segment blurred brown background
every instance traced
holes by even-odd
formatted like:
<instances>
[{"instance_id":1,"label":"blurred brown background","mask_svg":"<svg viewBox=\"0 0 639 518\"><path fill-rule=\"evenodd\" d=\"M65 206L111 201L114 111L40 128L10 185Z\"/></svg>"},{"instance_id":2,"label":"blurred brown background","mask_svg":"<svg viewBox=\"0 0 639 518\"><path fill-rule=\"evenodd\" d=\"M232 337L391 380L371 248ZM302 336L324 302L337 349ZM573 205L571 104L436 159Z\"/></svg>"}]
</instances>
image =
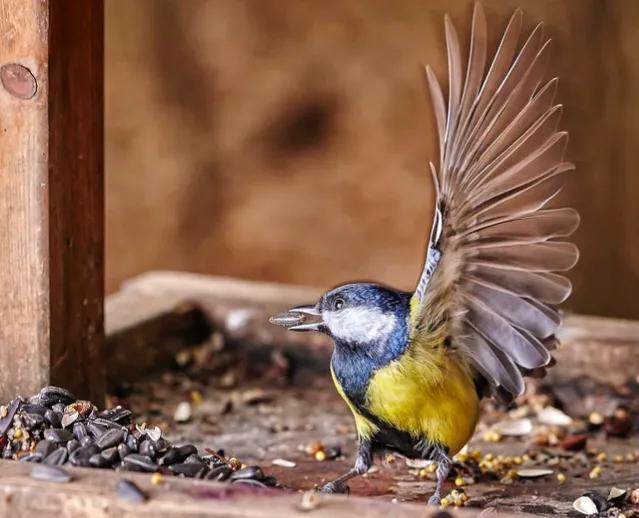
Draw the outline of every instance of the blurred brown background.
<instances>
[{"instance_id":1,"label":"blurred brown background","mask_svg":"<svg viewBox=\"0 0 639 518\"><path fill-rule=\"evenodd\" d=\"M353 279L374 279L409 290L420 272L431 207L427 161L436 158L432 115L422 79L421 64L430 63L443 81L446 72L442 16L449 11L462 38L468 35L472 5L471 0L135 0L106 1L107 290L112 291L126 278L150 269L172 269L325 286ZM582 212L582 225L576 237L583 256L573 276L577 290L568 307L586 313L639 318L639 173L637 169L639 120L639 2L635 0L484 0L492 34L496 40L516 5L524 8L529 26L543 19L554 42L552 73L560 76L560 99L566 106L564 124L571 133L570 156L579 167L563 198Z\"/></svg>"}]
</instances>

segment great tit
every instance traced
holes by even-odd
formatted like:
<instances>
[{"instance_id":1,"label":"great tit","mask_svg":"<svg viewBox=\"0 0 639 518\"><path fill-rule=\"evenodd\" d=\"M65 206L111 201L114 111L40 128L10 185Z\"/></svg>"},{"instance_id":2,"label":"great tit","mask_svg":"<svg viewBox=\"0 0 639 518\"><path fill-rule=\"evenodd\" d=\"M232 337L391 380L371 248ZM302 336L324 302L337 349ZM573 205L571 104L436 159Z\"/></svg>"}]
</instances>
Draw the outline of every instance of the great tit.
<instances>
[{"instance_id":1,"label":"great tit","mask_svg":"<svg viewBox=\"0 0 639 518\"><path fill-rule=\"evenodd\" d=\"M447 101L433 71L426 66L426 80L430 91L439 138L439 165L430 164L436 201L423 271L414 292L404 292L371 283L348 283L325 293L317 303L291 308L287 322L291 331L317 331L329 335L335 343L330 366L335 386L353 414L359 439L357 461L349 472L322 487L323 492L346 492L346 481L369 470L375 453L389 450L413 458L436 461L436 488L428 503L437 504L454 455L469 441L478 421L480 398L491 395L509 401L524 392L524 376L550 367L560 319L557 306L571 295L571 282L558 272L569 271L579 259L576 245L558 239L571 235L580 223L578 213L570 208L547 208L550 201L560 192L567 173L575 166L563 159L569 135L557 129L563 107L554 102L558 79L543 80L550 46L539 23L521 46L522 10L513 13L492 60L488 63L486 18L481 4L474 5L470 46L465 75L457 32L447 16L445 22L449 77Z\"/></svg>"}]
</instances>

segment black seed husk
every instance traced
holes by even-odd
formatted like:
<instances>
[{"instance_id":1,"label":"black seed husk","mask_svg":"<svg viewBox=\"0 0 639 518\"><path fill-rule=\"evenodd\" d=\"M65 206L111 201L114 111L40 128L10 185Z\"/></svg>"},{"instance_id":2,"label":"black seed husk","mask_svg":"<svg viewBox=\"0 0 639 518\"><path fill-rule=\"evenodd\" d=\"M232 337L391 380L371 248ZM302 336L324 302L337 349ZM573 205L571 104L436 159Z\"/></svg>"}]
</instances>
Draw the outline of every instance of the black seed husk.
<instances>
[{"instance_id":1,"label":"black seed husk","mask_svg":"<svg viewBox=\"0 0 639 518\"><path fill-rule=\"evenodd\" d=\"M120 458L117 447L112 447L102 451L101 454L107 461L109 466L111 466L120 460Z\"/></svg>"},{"instance_id":2,"label":"black seed husk","mask_svg":"<svg viewBox=\"0 0 639 518\"><path fill-rule=\"evenodd\" d=\"M27 430L32 430L40 426L44 423L44 418L42 415L35 413L25 413L21 415L21 419L24 426Z\"/></svg>"},{"instance_id":3,"label":"black seed husk","mask_svg":"<svg viewBox=\"0 0 639 518\"><path fill-rule=\"evenodd\" d=\"M143 455L137 454L129 454L123 459L123 463L127 465L133 465L138 467L147 472L152 472L156 471L158 467L151 458Z\"/></svg>"},{"instance_id":4,"label":"black seed husk","mask_svg":"<svg viewBox=\"0 0 639 518\"><path fill-rule=\"evenodd\" d=\"M107 467L110 465L109 464L108 460L104 458L101 454L93 454L89 459L89 464L94 467L101 468Z\"/></svg>"},{"instance_id":5,"label":"black seed husk","mask_svg":"<svg viewBox=\"0 0 639 518\"><path fill-rule=\"evenodd\" d=\"M232 472L232 469L226 465L222 465L213 469L204 477L208 480L223 481L228 479Z\"/></svg>"},{"instance_id":6,"label":"black seed husk","mask_svg":"<svg viewBox=\"0 0 639 518\"><path fill-rule=\"evenodd\" d=\"M73 425L73 434L75 438L79 441L81 441L84 436L85 438L88 434L85 424L80 422L75 422Z\"/></svg>"},{"instance_id":7,"label":"black seed husk","mask_svg":"<svg viewBox=\"0 0 639 518\"><path fill-rule=\"evenodd\" d=\"M94 438L88 435L87 435L80 440L80 445L83 447L91 445L95 443Z\"/></svg>"},{"instance_id":8,"label":"black seed husk","mask_svg":"<svg viewBox=\"0 0 639 518\"><path fill-rule=\"evenodd\" d=\"M44 438L53 442L60 443L66 443L73 438L73 434L67 430L58 428L52 428L50 429L46 429L43 434Z\"/></svg>"},{"instance_id":9,"label":"black seed husk","mask_svg":"<svg viewBox=\"0 0 639 518\"><path fill-rule=\"evenodd\" d=\"M55 450L56 446L54 443L48 440L40 440L36 446L34 452L41 454L45 458L52 452Z\"/></svg>"},{"instance_id":10,"label":"black seed husk","mask_svg":"<svg viewBox=\"0 0 639 518\"><path fill-rule=\"evenodd\" d=\"M49 386L42 389L39 394L39 401L45 406L50 407L55 404L59 404L68 405L74 402L76 398L73 394L64 388L52 386Z\"/></svg>"},{"instance_id":11,"label":"black seed husk","mask_svg":"<svg viewBox=\"0 0 639 518\"><path fill-rule=\"evenodd\" d=\"M182 475L189 477L195 477L200 474L203 469L208 471L206 467L202 464L188 463L181 463L172 465L169 469L175 474Z\"/></svg>"},{"instance_id":12,"label":"black seed husk","mask_svg":"<svg viewBox=\"0 0 639 518\"><path fill-rule=\"evenodd\" d=\"M46 409L44 414L44 418L55 428L61 427L62 419L62 414L50 409Z\"/></svg>"},{"instance_id":13,"label":"black seed husk","mask_svg":"<svg viewBox=\"0 0 639 518\"><path fill-rule=\"evenodd\" d=\"M231 480L248 479L254 479L258 480L264 477L262 470L259 466L248 466L234 472L230 475Z\"/></svg>"},{"instance_id":14,"label":"black seed husk","mask_svg":"<svg viewBox=\"0 0 639 518\"><path fill-rule=\"evenodd\" d=\"M119 444L117 448L118 453L120 460L122 460L128 455L132 453L131 449L125 444Z\"/></svg>"},{"instance_id":15,"label":"black seed husk","mask_svg":"<svg viewBox=\"0 0 639 518\"><path fill-rule=\"evenodd\" d=\"M119 481L116 485L116 492L118 496L126 500L136 503L140 503L145 502L148 498L147 494L143 491L132 481L125 479Z\"/></svg>"},{"instance_id":16,"label":"black seed husk","mask_svg":"<svg viewBox=\"0 0 639 518\"><path fill-rule=\"evenodd\" d=\"M70 454L74 452L76 450L81 447L81 445L79 441L75 439L73 439L68 442L66 446L69 453Z\"/></svg>"},{"instance_id":17,"label":"black seed husk","mask_svg":"<svg viewBox=\"0 0 639 518\"><path fill-rule=\"evenodd\" d=\"M138 450L140 454L147 456L151 458L155 458L157 452L154 445L150 440L146 439L140 443Z\"/></svg>"},{"instance_id":18,"label":"black seed husk","mask_svg":"<svg viewBox=\"0 0 639 518\"><path fill-rule=\"evenodd\" d=\"M121 443L125 437L125 432L118 428L113 428L108 430L101 436L96 440L96 444L101 450L116 446Z\"/></svg>"},{"instance_id":19,"label":"black seed husk","mask_svg":"<svg viewBox=\"0 0 639 518\"><path fill-rule=\"evenodd\" d=\"M43 461L44 464L51 465L59 465L63 464L67 461L68 455L68 450L64 447L59 447L48 455Z\"/></svg>"},{"instance_id":20,"label":"black seed husk","mask_svg":"<svg viewBox=\"0 0 639 518\"><path fill-rule=\"evenodd\" d=\"M61 468L39 464L41 465L35 465L30 474L31 478L43 481L61 483L65 483L70 481L72 477L67 471Z\"/></svg>"}]
</instances>

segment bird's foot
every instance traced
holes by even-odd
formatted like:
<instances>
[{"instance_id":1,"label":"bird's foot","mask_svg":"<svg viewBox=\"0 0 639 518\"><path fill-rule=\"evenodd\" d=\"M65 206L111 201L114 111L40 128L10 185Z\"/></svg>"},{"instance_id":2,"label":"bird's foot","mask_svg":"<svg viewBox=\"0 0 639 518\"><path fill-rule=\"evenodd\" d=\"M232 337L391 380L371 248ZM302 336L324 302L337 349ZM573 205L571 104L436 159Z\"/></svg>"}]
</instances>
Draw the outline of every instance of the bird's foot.
<instances>
[{"instance_id":1,"label":"bird's foot","mask_svg":"<svg viewBox=\"0 0 639 518\"><path fill-rule=\"evenodd\" d=\"M350 490L349 486L344 482L337 481L333 481L326 484L320 488L320 492L324 494L349 494Z\"/></svg>"},{"instance_id":2,"label":"bird's foot","mask_svg":"<svg viewBox=\"0 0 639 518\"><path fill-rule=\"evenodd\" d=\"M440 493L437 491L429 498L428 503L429 506L439 506L441 502L441 498Z\"/></svg>"}]
</instances>

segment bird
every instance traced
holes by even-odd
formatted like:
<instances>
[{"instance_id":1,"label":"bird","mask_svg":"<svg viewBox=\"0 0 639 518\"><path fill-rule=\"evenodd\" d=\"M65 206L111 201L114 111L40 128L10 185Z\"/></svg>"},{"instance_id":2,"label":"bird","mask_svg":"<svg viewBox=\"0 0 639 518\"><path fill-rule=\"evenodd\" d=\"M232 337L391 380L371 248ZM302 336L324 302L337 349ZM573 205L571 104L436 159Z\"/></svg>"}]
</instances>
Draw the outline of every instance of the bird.
<instances>
[{"instance_id":1,"label":"bird","mask_svg":"<svg viewBox=\"0 0 639 518\"><path fill-rule=\"evenodd\" d=\"M553 208L553 201L576 166L565 159L569 134L559 129L563 106L555 102L558 79L545 79L551 40L545 37L542 22L522 37L523 11L515 10L490 61L486 17L481 3L474 4L469 50L465 66L458 35L448 15L443 19L448 61L448 89L446 98L434 71L428 66L424 70L437 128L439 161L430 165L435 202L422 273L413 291L397 290L377 283L353 282L329 290L315 303L296 306L271 321L293 331L326 333L334 344L329 368L336 388L353 415L359 443L354 468L320 488L323 493L348 492L347 481L370 470L375 455L391 452L437 464L435 490L427 503L440 504L443 485L451 469L454 457L472 437L480 416L480 400L489 397L509 403L525 392L525 376L542 375L554 362L552 352L558 344L556 335L562 319L558 306L568 299L573 288L566 274L578 261L579 249L567 239L579 225L579 212L569 207Z\"/></svg>"}]
</instances>

